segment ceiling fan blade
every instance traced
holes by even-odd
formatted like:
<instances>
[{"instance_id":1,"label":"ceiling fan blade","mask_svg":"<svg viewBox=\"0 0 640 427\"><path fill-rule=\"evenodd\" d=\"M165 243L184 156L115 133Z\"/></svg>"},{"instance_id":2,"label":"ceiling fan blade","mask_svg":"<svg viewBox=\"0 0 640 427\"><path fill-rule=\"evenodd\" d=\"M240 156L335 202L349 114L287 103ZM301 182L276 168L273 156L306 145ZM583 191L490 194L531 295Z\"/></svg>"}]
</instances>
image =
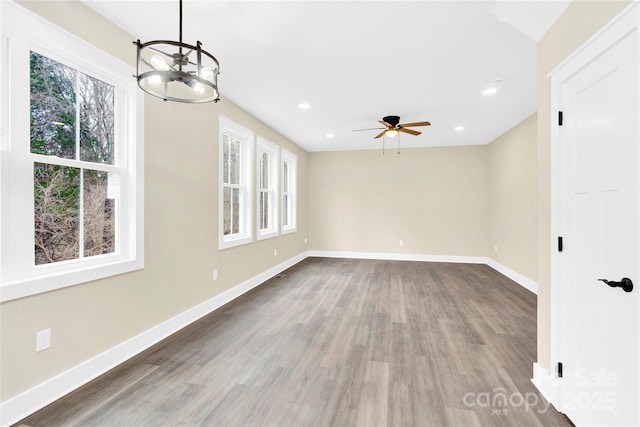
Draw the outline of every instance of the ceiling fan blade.
<instances>
[{"instance_id":1,"label":"ceiling fan blade","mask_svg":"<svg viewBox=\"0 0 640 427\"><path fill-rule=\"evenodd\" d=\"M399 126L403 127L407 127L426 126L430 126L431 124L431 123L427 121L422 121L424 122L416 122L412 123L400 124Z\"/></svg>"},{"instance_id":2,"label":"ceiling fan blade","mask_svg":"<svg viewBox=\"0 0 640 427\"><path fill-rule=\"evenodd\" d=\"M401 127L397 129L400 132L402 132L410 134L416 136L421 134L421 132L406 128Z\"/></svg>"},{"instance_id":3,"label":"ceiling fan blade","mask_svg":"<svg viewBox=\"0 0 640 427\"><path fill-rule=\"evenodd\" d=\"M380 123L388 128L392 128L395 127L390 124L382 120L379 120L379 124Z\"/></svg>"},{"instance_id":4,"label":"ceiling fan blade","mask_svg":"<svg viewBox=\"0 0 640 427\"><path fill-rule=\"evenodd\" d=\"M377 139L381 137L385 134L386 130L386 129L380 133L376 136L375 135L374 139Z\"/></svg>"},{"instance_id":5,"label":"ceiling fan blade","mask_svg":"<svg viewBox=\"0 0 640 427\"><path fill-rule=\"evenodd\" d=\"M373 128L361 129L351 130L354 132L358 131L362 131L375 130L385 129L387 128L383 128L377 127L378 128Z\"/></svg>"}]
</instances>

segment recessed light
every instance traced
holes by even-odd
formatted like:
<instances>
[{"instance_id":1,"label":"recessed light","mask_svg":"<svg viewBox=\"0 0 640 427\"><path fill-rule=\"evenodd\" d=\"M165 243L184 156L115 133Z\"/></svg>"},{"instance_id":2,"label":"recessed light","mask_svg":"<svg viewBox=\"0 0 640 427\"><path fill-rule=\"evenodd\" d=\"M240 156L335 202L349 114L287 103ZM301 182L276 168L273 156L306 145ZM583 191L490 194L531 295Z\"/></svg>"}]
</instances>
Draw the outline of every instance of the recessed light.
<instances>
[{"instance_id":1,"label":"recessed light","mask_svg":"<svg viewBox=\"0 0 640 427\"><path fill-rule=\"evenodd\" d=\"M488 96L494 95L497 91L497 88L495 87L490 87L486 89L482 92L483 95Z\"/></svg>"},{"instance_id":2,"label":"recessed light","mask_svg":"<svg viewBox=\"0 0 640 427\"><path fill-rule=\"evenodd\" d=\"M306 103L299 103L298 106L299 109L301 109L305 110L310 108L310 104Z\"/></svg>"},{"instance_id":3,"label":"recessed light","mask_svg":"<svg viewBox=\"0 0 640 427\"><path fill-rule=\"evenodd\" d=\"M328 133L324 136L326 136L326 138L333 138L336 136L332 133Z\"/></svg>"},{"instance_id":4,"label":"recessed light","mask_svg":"<svg viewBox=\"0 0 640 427\"><path fill-rule=\"evenodd\" d=\"M465 130L464 126L460 125L458 126L457 126L453 129L457 132L461 132Z\"/></svg>"}]
</instances>

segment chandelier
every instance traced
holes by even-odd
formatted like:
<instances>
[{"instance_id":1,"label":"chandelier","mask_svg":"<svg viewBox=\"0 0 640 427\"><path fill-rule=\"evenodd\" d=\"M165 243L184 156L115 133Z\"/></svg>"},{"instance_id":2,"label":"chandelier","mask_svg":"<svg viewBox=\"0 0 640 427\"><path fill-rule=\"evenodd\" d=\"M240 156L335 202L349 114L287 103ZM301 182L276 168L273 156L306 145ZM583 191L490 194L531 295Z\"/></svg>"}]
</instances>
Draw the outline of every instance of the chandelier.
<instances>
[{"instance_id":1,"label":"chandelier","mask_svg":"<svg viewBox=\"0 0 640 427\"><path fill-rule=\"evenodd\" d=\"M219 63L215 57L203 49L201 42L197 41L195 46L183 43L182 38L182 0L179 0L179 41L159 40L142 43L138 40L133 43L137 45L137 54L136 77L139 87L145 92L168 101L188 103L195 103L218 102L220 98L217 80L219 73Z\"/></svg>"}]
</instances>

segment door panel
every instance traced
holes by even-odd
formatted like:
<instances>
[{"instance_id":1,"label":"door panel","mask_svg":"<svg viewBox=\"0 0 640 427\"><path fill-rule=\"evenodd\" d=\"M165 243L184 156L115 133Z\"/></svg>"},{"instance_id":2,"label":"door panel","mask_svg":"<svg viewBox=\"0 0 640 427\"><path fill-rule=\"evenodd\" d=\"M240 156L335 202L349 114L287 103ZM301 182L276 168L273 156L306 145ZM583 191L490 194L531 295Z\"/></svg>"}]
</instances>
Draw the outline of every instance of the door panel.
<instances>
[{"instance_id":1,"label":"door panel","mask_svg":"<svg viewBox=\"0 0 640 427\"><path fill-rule=\"evenodd\" d=\"M638 33L634 29L559 84L560 108L564 114L564 123L560 131L560 232L564 239L564 250L559 258L561 350L559 354L564 370L561 408L576 425L639 425L640 379L640 229L639 140ZM636 288L630 293L606 285L597 279L619 281L624 277L632 278Z\"/></svg>"}]
</instances>

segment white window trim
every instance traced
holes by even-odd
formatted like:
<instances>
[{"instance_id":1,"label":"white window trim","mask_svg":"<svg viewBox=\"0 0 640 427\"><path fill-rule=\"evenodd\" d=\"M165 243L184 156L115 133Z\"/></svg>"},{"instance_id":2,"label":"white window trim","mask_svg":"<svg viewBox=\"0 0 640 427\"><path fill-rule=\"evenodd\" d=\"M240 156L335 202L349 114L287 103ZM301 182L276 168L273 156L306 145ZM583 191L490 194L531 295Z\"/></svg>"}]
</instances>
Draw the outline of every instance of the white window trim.
<instances>
[{"instance_id":1,"label":"white window trim","mask_svg":"<svg viewBox=\"0 0 640 427\"><path fill-rule=\"evenodd\" d=\"M219 249L225 249L253 242L253 227L252 216L253 208L252 204L253 198L252 184L253 180L253 161L254 133L246 128L221 115L219 117L219 160L218 164L219 174L218 178L219 184L219 189L218 193L219 205L218 220L219 218L218 235ZM223 162L223 136L225 134L233 136L242 141L242 158L240 174L241 186L243 187L240 195L242 210L240 214L240 233L229 236L224 236L224 193Z\"/></svg>"},{"instance_id":2,"label":"white window trim","mask_svg":"<svg viewBox=\"0 0 640 427\"><path fill-rule=\"evenodd\" d=\"M289 164L289 172L291 176L289 184L289 193L291 196L291 201L293 206L291 212L291 224L287 226L284 225L284 167L282 167L281 190L281 202L283 215L281 220L282 226L281 233L284 234L292 233L297 231L297 156L283 148L281 151L281 163L288 162Z\"/></svg>"},{"instance_id":3,"label":"white window trim","mask_svg":"<svg viewBox=\"0 0 640 427\"><path fill-rule=\"evenodd\" d=\"M279 227L280 223L279 218L279 173L279 146L259 136L258 135L257 142L256 169L256 231L256 240L262 240L275 237L279 235ZM272 195L269 213L271 220L270 228L265 230L261 230L259 205L261 189L259 186L260 178L260 152L266 152L271 158L269 174L270 182L269 186Z\"/></svg>"},{"instance_id":4,"label":"white window trim","mask_svg":"<svg viewBox=\"0 0 640 427\"><path fill-rule=\"evenodd\" d=\"M0 245L0 301L7 301L136 270L144 267L144 99L131 76L135 69L11 1L1 1L2 17L0 89L2 112L0 116L0 223L2 238ZM25 194L33 194L32 156L25 147L30 147L29 136L29 51L35 51L115 86L116 137L120 156L119 163L125 173L121 176L122 188L120 201L130 209L122 209L119 226L120 244L116 253L35 266L33 260L34 243L33 230L33 197L25 198Z\"/></svg>"}]
</instances>

